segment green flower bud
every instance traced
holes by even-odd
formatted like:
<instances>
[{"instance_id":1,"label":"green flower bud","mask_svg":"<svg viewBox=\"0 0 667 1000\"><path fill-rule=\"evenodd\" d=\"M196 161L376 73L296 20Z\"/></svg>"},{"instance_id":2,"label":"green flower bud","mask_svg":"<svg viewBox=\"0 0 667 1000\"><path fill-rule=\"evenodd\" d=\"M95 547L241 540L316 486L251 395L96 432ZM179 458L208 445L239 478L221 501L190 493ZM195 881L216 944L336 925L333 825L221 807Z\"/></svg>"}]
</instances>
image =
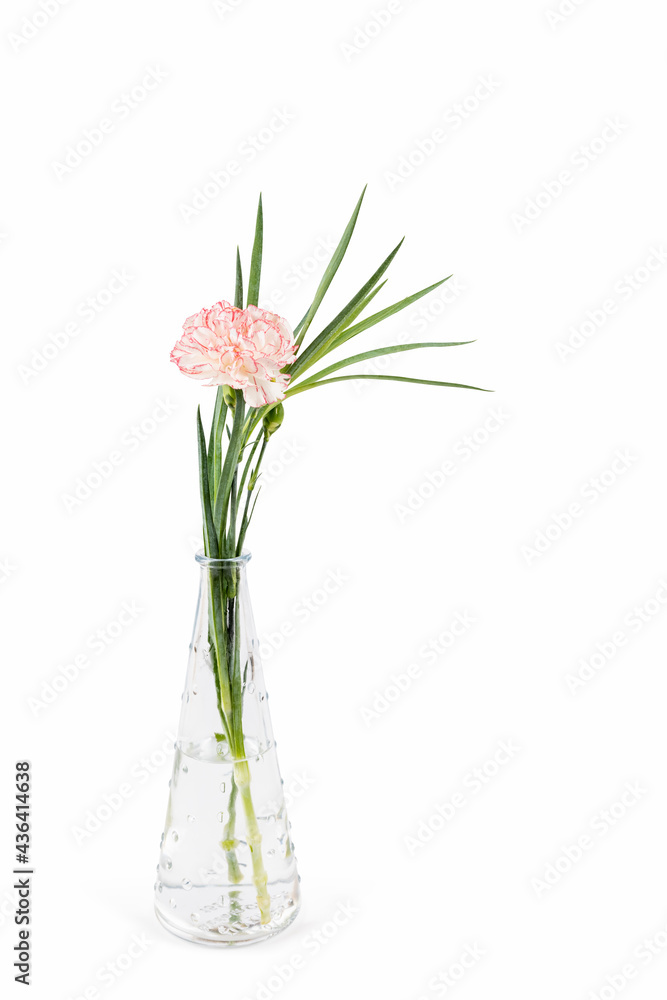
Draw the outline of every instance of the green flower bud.
<instances>
[{"instance_id":1,"label":"green flower bud","mask_svg":"<svg viewBox=\"0 0 667 1000\"><path fill-rule=\"evenodd\" d=\"M263 424L266 441L276 431L280 428L284 418L284 408L282 403L278 403L272 410L267 413L263 419Z\"/></svg>"},{"instance_id":2,"label":"green flower bud","mask_svg":"<svg viewBox=\"0 0 667 1000\"><path fill-rule=\"evenodd\" d=\"M226 405L231 409L235 409L236 398L235 391L231 386L227 385L223 385L223 399Z\"/></svg>"}]
</instances>

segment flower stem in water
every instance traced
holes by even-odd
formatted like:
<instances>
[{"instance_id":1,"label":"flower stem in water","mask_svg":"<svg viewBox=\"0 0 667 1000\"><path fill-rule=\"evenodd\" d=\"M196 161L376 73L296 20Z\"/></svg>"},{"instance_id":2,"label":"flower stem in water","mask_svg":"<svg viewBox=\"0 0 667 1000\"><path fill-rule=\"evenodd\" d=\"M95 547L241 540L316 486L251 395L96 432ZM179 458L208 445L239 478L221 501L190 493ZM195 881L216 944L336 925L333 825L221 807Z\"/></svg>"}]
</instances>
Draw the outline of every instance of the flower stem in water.
<instances>
[{"instance_id":1,"label":"flower stem in water","mask_svg":"<svg viewBox=\"0 0 667 1000\"><path fill-rule=\"evenodd\" d=\"M253 881L256 889L258 906L260 911L261 924L267 924L271 921L270 906L270 899L267 889L268 877L264 867L261 848L262 839L256 816L250 788L250 773L247 759L234 764L234 772L236 783L239 789L246 817L247 835L248 843L251 853L253 872Z\"/></svg>"},{"instance_id":2,"label":"flower stem in water","mask_svg":"<svg viewBox=\"0 0 667 1000\"><path fill-rule=\"evenodd\" d=\"M238 788L232 774L232 784L229 801L229 817L225 825L221 845L225 853L227 862L229 879L231 883L236 884L240 883L243 879L243 875L239 866L236 851L238 843L235 837L236 805L236 801L238 793Z\"/></svg>"}]
</instances>

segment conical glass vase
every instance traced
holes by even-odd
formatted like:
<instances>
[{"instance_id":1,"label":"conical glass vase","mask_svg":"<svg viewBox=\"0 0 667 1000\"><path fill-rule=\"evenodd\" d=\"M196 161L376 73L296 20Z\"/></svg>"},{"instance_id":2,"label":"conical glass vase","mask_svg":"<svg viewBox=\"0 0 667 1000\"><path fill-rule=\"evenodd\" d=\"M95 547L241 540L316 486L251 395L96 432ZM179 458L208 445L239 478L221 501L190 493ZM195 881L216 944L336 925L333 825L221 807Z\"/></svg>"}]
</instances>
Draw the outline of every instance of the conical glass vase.
<instances>
[{"instance_id":1,"label":"conical glass vase","mask_svg":"<svg viewBox=\"0 0 667 1000\"><path fill-rule=\"evenodd\" d=\"M168 930L188 940L213 945L233 945L263 940L289 925L299 909L299 883L272 729L246 581L247 555L232 560L210 559L199 553L201 583L183 700L155 891L155 908L159 920Z\"/></svg>"}]
</instances>

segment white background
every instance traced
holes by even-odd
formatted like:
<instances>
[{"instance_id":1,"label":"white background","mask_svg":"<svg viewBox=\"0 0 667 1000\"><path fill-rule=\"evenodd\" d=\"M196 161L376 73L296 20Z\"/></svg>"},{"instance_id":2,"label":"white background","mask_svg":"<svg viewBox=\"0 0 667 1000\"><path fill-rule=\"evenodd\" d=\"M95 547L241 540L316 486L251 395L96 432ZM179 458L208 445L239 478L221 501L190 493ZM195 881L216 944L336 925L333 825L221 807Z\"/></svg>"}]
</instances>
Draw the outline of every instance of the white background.
<instances>
[{"instance_id":1,"label":"white background","mask_svg":"<svg viewBox=\"0 0 667 1000\"><path fill-rule=\"evenodd\" d=\"M0 541L3 634L3 801L11 806L13 760L29 756L34 772L33 996L40 998L177 996L430 998L658 998L667 983L665 716L664 320L658 320L665 284L664 40L656 4L593 0L552 2L403 0L380 30L371 22L387 3L238 0L231 4L71 0L46 18L32 0L6 0L2 10L3 169L0 257L3 284L3 525ZM375 382L335 385L294 399L267 461L273 471L252 526L250 581L286 786L307 785L290 810L305 902L291 929L263 945L234 952L202 949L167 935L152 917L152 889L167 792L169 763L196 597L199 524L194 423L197 401L210 408L212 392L182 377L167 359L185 316L232 294L236 242L248 262L258 191L265 203L264 305L283 294L278 310L297 323L325 265L311 260L317 245L340 235L364 182L370 186L354 241L320 317L321 326L354 293L403 234L408 236L379 304L387 304L452 272L451 291L422 318L417 306L365 336L359 349L397 340L478 340L469 347L403 355L384 370L493 387L495 395ZM13 826L3 826L0 898L3 976L11 979ZM115 450L123 460L85 500L65 499ZM79 829L127 782L132 795L82 843ZM89 640L134 602L136 618L98 655ZM195 214L182 209L232 159L241 167ZM69 151L106 117L112 128L79 164ZM99 971L123 959L135 934L147 945L120 978ZM355 913L323 946L313 936L348 903ZM153 90L124 113L119 107L151 69ZM488 764L502 740L518 748L501 768ZM451 988L466 948L483 954ZM453 643L447 633L457 614L475 620ZM104 292L114 271L127 275L110 304ZM446 823L438 814L458 791L464 801ZM476 794L468 775L487 763L488 780ZM331 572L346 578L325 601L321 589ZM279 971L297 956L304 965L284 985ZM89 323L85 299L105 305ZM422 648L435 640L443 653L427 659Z\"/></svg>"}]
</instances>

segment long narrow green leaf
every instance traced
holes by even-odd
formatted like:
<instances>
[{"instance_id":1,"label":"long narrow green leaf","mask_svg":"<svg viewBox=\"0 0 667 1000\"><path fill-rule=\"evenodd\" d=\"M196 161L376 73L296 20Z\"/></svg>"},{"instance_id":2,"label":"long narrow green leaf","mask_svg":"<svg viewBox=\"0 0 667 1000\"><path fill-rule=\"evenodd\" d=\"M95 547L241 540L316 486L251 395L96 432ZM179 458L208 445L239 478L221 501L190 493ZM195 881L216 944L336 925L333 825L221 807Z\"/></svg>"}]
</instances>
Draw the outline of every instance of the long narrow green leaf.
<instances>
[{"instance_id":1,"label":"long narrow green leaf","mask_svg":"<svg viewBox=\"0 0 667 1000\"><path fill-rule=\"evenodd\" d=\"M197 415L197 428L199 463L200 491L201 497L205 554L209 557L218 558L218 539L215 530L211 506L207 460L206 445L201 416L200 408L198 406Z\"/></svg>"},{"instance_id":2,"label":"long narrow green leaf","mask_svg":"<svg viewBox=\"0 0 667 1000\"><path fill-rule=\"evenodd\" d=\"M236 389L236 400L232 430L226 453L220 480L214 502L213 516L221 541L224 541L225 531L225 519L232 486L234 472L238 463L242 442L242 433L245 415L245 410L242 391Z\"/></svg>"},{"instance_id":3,"label":"long narrow green leaf","mask_svg":"<svg viewBox=\"0 0 667 1000\"><path fill-rule=\"evenodd\" d=\"M236 554L237 556L241 555L246 534L259 493L258 489L252 509L249 513L251 497L254 490L261 466L268 444L269 438L262 432L258 437L252 450L251 458L245 468L242 482L245 483L247 473L258 442L262 439L262 446L254 469L253 469L248 482L247 492L247 496L238 538Z\"/></svg>"},{"instance_id":4,"label":"long narrow green leaf","mask_svg":"<svg viewBox=\"0 0 667 1000\"><path fill-rule=\"evenodd\" d=\"M465 342L429 342L387 346L371 350L340 361L319 372L315 373L298 385L304 385L319 381L323 378L344 367L385 355L426 348L461 346L475 342L473 341Z\"/></svg>"},{"instance_id":5,"label":"long narrow green leaf","mask_svg":"<svg viewBox=\"0 0 667 1000\"><path fill-rule=\"evenodd\" d=\"M386 283L386 279L374 289L358 304L356 308L347 318L341 329L345 329L345 324L353 322L364 310L382 289ZM257 411L251 422L251 428L253 431L255 427L272 407L268 407ZM321 358L319 354L313 359L312 364L316 363Z\"/></svg>"},{"instance_id":6,"label":"long narrow green leaf","mask_svg":"<svg viewBox=\"0 0 667 1000\"><path fill-rule=\"evenodd\" d=\"M226 419L227 407L224 401L223 389L220 385L217 389L214 411L209 439L208 452L208 469L210 494L213 504L217 490L221 466L221 446L222 434Z\"/></svg>"},{"instance_id":7,"label":"long narrow green leaf","mask_svg":"<svg viewBox=\"0 0 667 1000\"><path fill-rule=\"evenodd\" d=\"M259 434L252 445L249 456L247 460L244 468L239 486L239 496L242 494L256 450L264 436L262 431L262 434Z\"/></svg>"},{"instance_id":8,"label":"long narrow green leaf","mask_svg":"<svg viewBox=\"0 0 667 1000\"><path fill-rule=\"evenodd\" d=\"M256 494L250 510L248 513L248 505L246 502L246 509L244 513L243 524L237 545L236 556L241 556L246 533L252 519L259 495L261 491L261 485ZM248 492L248 501L252 495Z\"/></svg>"},{"instance_id":9,"label":"long narrow green leaf","mask_svg":"<svg viewBox=\"0 0 667 1000\"><path fill-rule=\"evenodd\" d=\"M320 386L336 382L359 379L366 379L385 380L446 387L455 387L467 389L473 389L477 391L491 392L494 390L488 390L473 386L464 384L397 376L379 375L368 375L361 374L355 375L339 376L321 381L296 386L285 393L286 397Z\"/></svg>"},{"instance_id":10,"label":"long narrow green leaf","mask_svg":"<svg viewBox=\"0 0 667 1000\"><path fill-rule=\"evenodd\" d=\"M368 317L354 326L349 327L339 336L331 349L336 349L349 340L368 329L401 311L431 292L448 280L452 275L439 281L418 292L403 299Z\"/></svg>"},{"instance_id":11,"label":"long narrow green leaf","mask_svg":"<svg viewBox=\"0 0 667 1000\"><path fill-rule=\"evenodd\" d=\"M300 344L303 338L299 339L299 336L308 315L308 311L302 318L295 328L294 328L293 332L297 346Z\"/></svg>"},{"instance_id":12,"label":"long narrow green leaf","mask_svg":"<svg viewBox=\"0 0 667 1000\"><path fill-rule=\"evenodd\" d=\"M234 304L236 308L243 309L243 285L242 268L239 248L237 245L236 268L235 293L235 299Z\"/></svg>"},{"instance_id":13,"label":"long narrow green leaf","mask_svg":"<svg viewBox=\"0 0 667 1000\"><path fill-rule=\"evenodd\" d=\"M296 375L310 367L318 358L325 355L342 331L352 323L361 310L357 310L358 305L366 298L387 270L403 243L403 238L382 263L372 276L331 322L296 360L290 368L290 374Z\"/></svg>"},{"instance_id":14,"label":"long narrow green leaf","mask_svg":"<svg viewBox=\"0 0 667 1000\"><path fill-rule=\"evenodd\" d=\"M295 331L295 337L297 345L301 344L320 305L343 259L353 233L366 190L365 186L341 239L327 267L319 285L312 303L302 320Z\"/></svg>"},{"instance_id":15,"label":"long narrow green leaf","mask_svg":"<svg viewBox=\"0 0 667 1000\"><path fill-rule=\"evenodd\" d=\"M253 305L257 306L258 302L260 285L263 248L263 214L262 197L260 193L257 213L255 233L248 284L248 292L247 305Z\"/></svg>"},{"instance_id":16,"label":"long narrow green leaf","mask_svg":"<svg viewBox=\"0 0 667 1000\"><path fill-rule=\"evenodd\" d=\"M387 283L388 278L382 281L363 298L352 312L345 319L338 332L338 336L354 322L357 318L367 307L376 296L384 287ZM319 360L325 353L329 353L332 348L327 348L327 352L318 352L316 360Z\"/></svg>"},{"instance_id":17,"label":"long narrow green leaf","mask_svg":"<svg viewBox=\"0 0 667 1000\"><path fill-rule=\"evenodd\" d=\"M331 330L331 339L339 337L344 330L347 329L366 308L387 283L387 278L363 298L352 312L348 314L339 327L336 327ZM305 365L298 371L294 374L294 364L286 371L293 378L299 376L333 349L330 345L326 350L322 349L310 357Z\"/></svg>"},{"instance_id":18,"label":"long narrow green leaf","mask_svg":"<svg viewBox=\"0 0 667 1000\"><path fill-rule=\"evenodd\" d=\"M246 437L250 435L268 412L277 404L267 406L253 410L252 409L246 427ZM368 306L373 299L382 289L386 283L386 279L374 289L359 303L354 311L348 317L346 321L350 323ZM319 356L312 362L315 363L319 360ZM290 374L290 370L286 369L286 373Z\"/></svg>"},{"instance_id":19,"label":"long narrow green leaf","mask_svg":"<svg viewBox=\"0 0 667 1000\"><path fill-rule=\"evenodd\" d=\"M230 494L230 503L229 524L227 544L227 550L231 552L235 544L235 538L237 514L238 496L237 491L238 481L238 468L236 468L232 480L232 486Z\"/></svg>"}]
</instances>

